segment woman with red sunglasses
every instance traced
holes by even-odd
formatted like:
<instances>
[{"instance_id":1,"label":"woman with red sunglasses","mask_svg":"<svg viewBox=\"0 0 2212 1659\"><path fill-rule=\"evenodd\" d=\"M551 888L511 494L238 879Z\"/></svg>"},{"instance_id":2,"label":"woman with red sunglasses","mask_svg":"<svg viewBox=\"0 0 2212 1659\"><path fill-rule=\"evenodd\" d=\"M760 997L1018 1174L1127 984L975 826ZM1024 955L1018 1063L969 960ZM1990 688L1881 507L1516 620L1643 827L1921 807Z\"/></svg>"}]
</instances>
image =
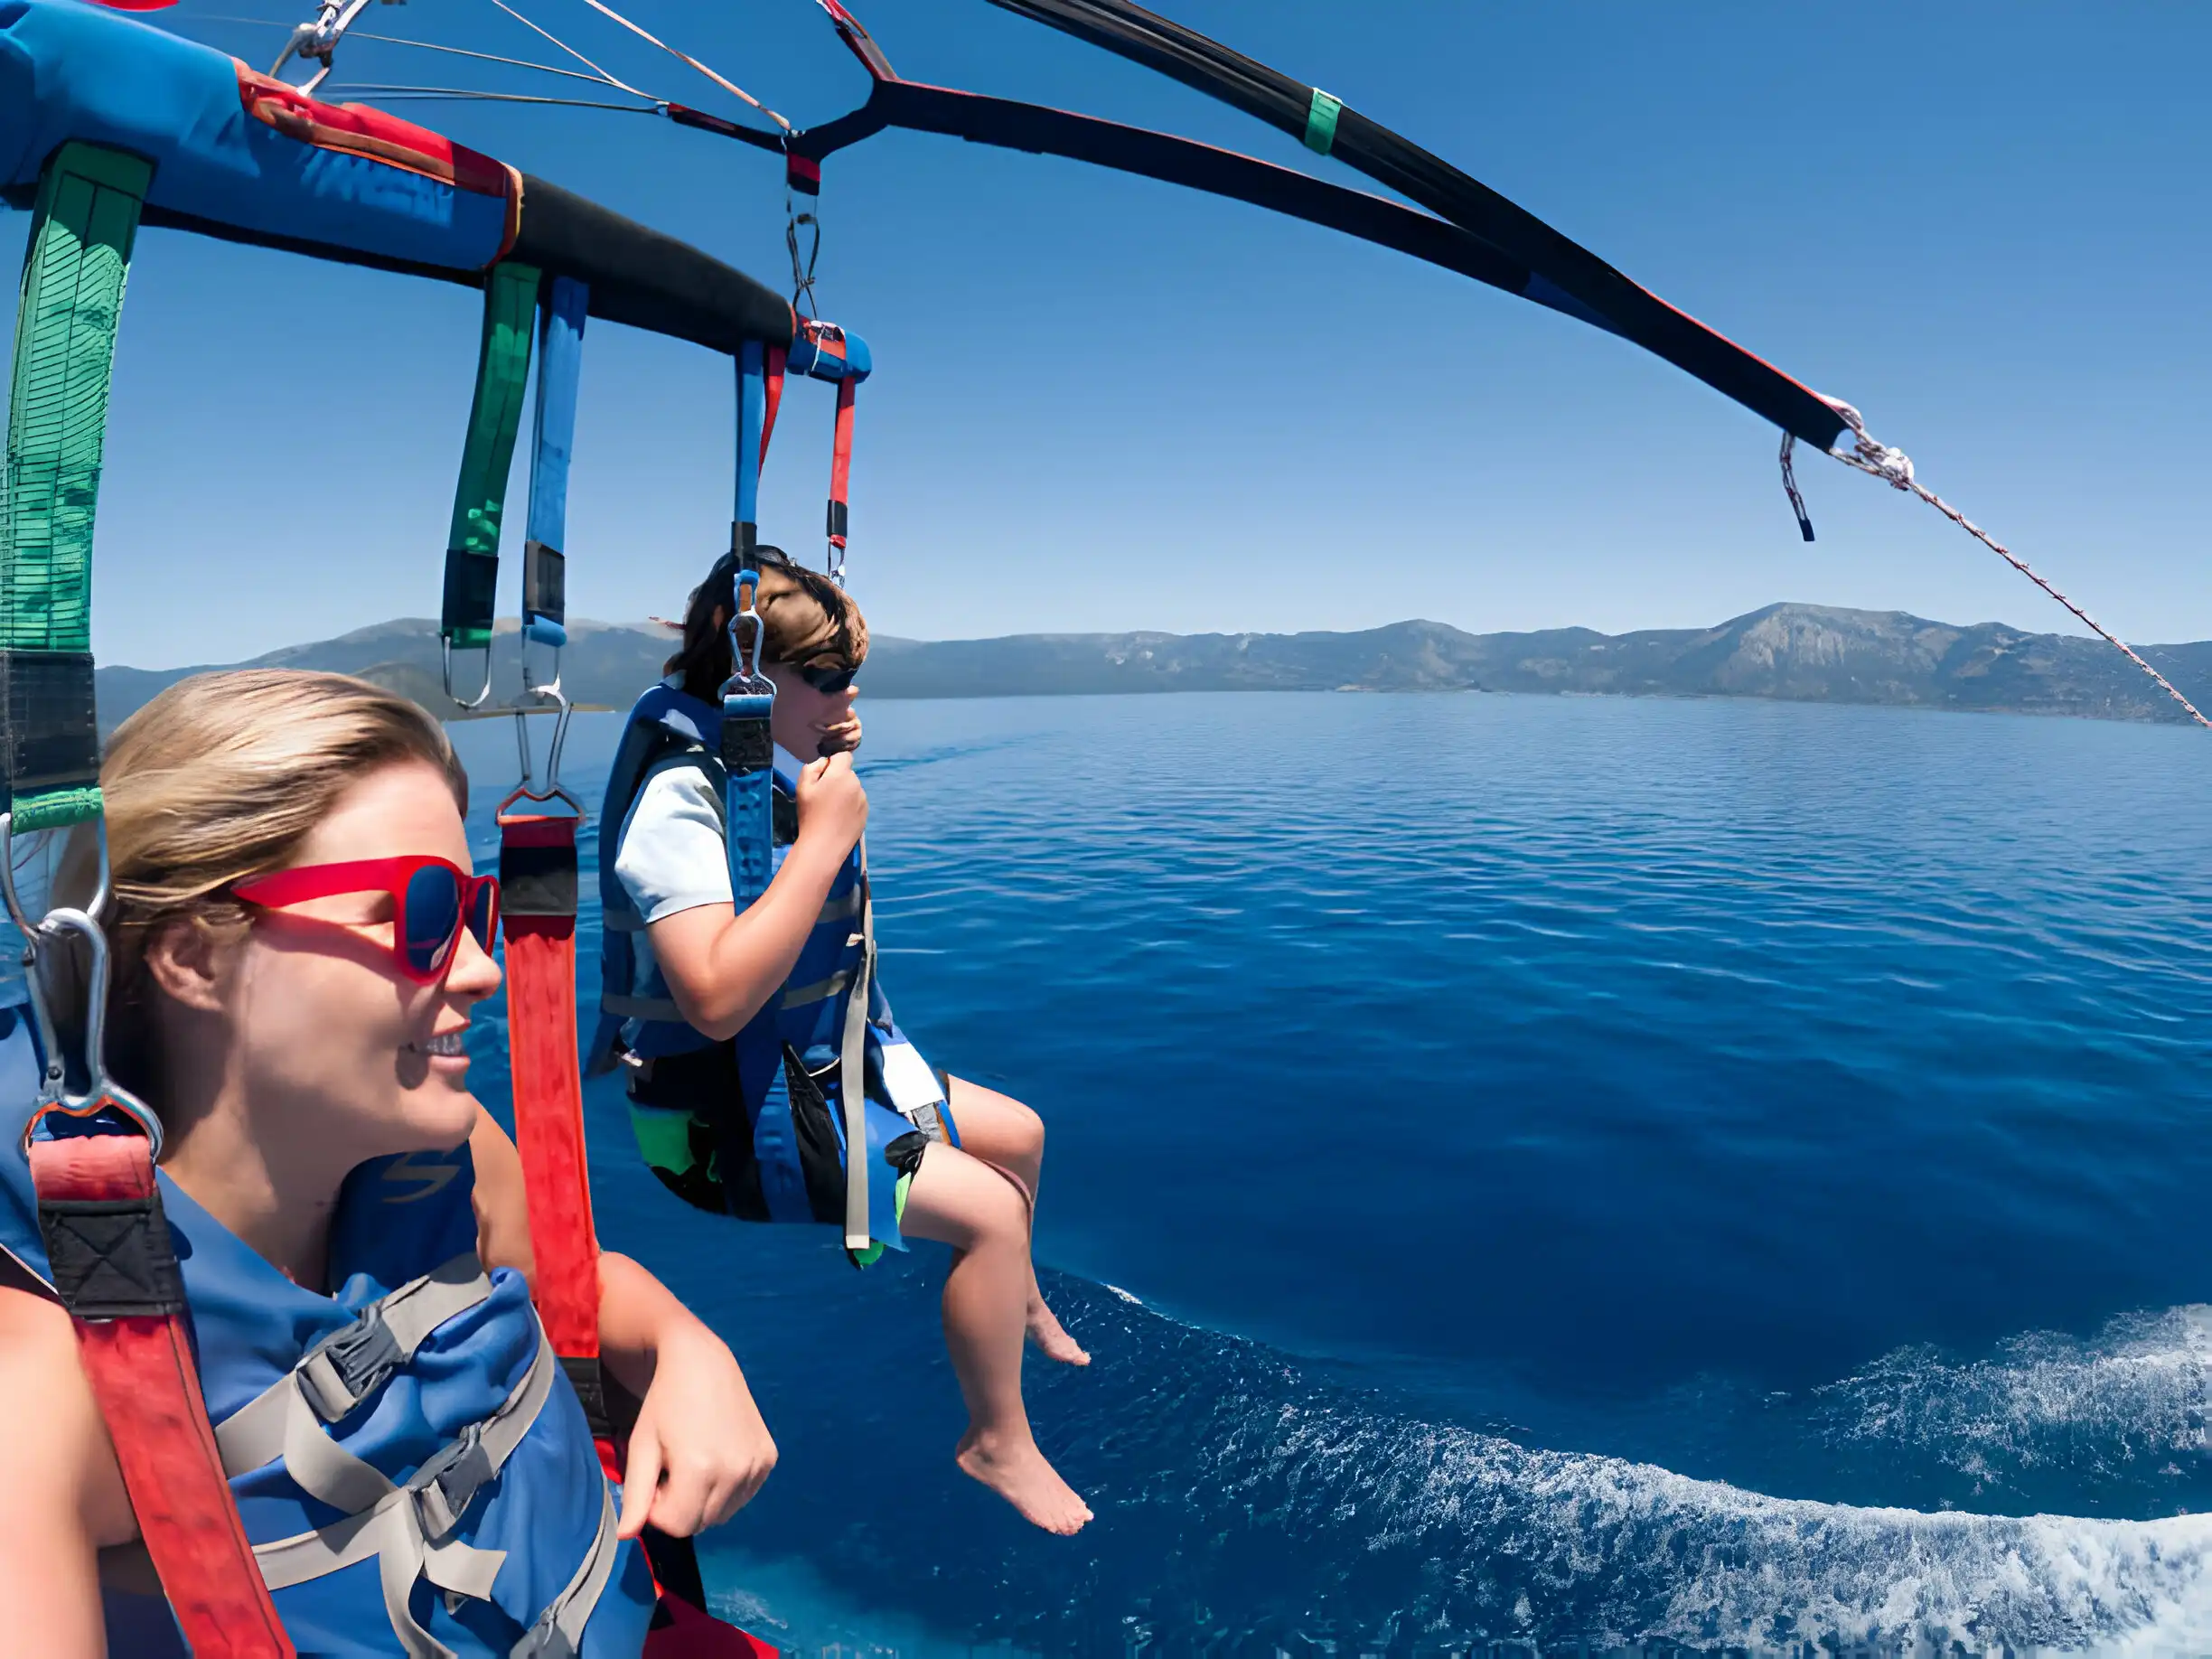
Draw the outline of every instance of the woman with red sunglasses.
<instances>
[{"instance_id":1,"label":"woman with red sunglasses","mask_svg":"<svg viewBox=\"0 0 2212 1659\"><path fill-rule=\"evenodd\" d=\"M634 1540L648 1523L679 1536L720 1523L750 1498L773 1466L775 1451L729 1349L633 1261L603 1256L600 1339L607 1369L643 1401L617 1509L581 1409L530 1307L530 1233L516 1150L469 1092L466 1036L474 1007L496 989L497 882L472 874L464 822L466 781L439 726L398 695L343 676L268 670L202 676L165 691L114 735L102 775L114 883L110 1069L165 1125L159 1186L189 1305L202 1392L239 1518L293 1645L301 1652L636 1656L653 1610L653 1585ZM57 1656L180 1653L177 1633L127 1561L138 1528L68 1318L44 1288L50 1271L21 1158L0 1156L0 1579L12 1651ZM29 1053L15 1033L0 1045L1 1100L30 1099Z\"/></svg>"},{"instance_id":2,"label":"woman with red sunglasses","mask_svg":"<svg viewBox=\"0 0 2212 1659\"><path fill-rule=\"evenodd\" d=\"M603 1015L593 1045L595 1069L624 1068L642 1151L667 1186L700 1207L749 1220L846 1223L853 1239L847 1141L855 1115L864 1119L869 1248L852 1252L861 1265L910 1234L953 1247L942 1304L946 1343L970 1420L956 1448L957 1465L1047 1532L1074 1533L1092 1514L1036 1447L1020 1390L1025 1342L1064 1364L1090 1362L1043 1299L1029 1253L1045 1127L1023 1102L929 1066L898 1029L872 970L863 834L868 802L848 755L861 739L854 705L868 634L857 605L838 584L764 547L756 595L762 672L773 682L774 876L759 898L738 909L726 832L720 697L731 672L736 561L726 556L689 598L681 647L632 716L602 809ZM865 1077L848 1078L858 1005ZM864 1091L858 1112L848 1111L847 1088Z\"/></svg>"}]
</instances>

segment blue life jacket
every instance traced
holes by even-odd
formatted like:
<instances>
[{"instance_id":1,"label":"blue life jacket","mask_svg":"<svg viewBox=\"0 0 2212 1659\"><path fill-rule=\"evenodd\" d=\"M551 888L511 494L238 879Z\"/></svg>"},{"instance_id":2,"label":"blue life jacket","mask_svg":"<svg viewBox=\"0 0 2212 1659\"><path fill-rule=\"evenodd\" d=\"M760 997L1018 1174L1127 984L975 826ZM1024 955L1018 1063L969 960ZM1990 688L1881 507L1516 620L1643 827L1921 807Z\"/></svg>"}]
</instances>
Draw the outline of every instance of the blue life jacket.
<instances>
[{"instance_id":1,"label":"blue life jacket","mask_svg":"<svg viewBox=\"0 0 2212 1659\"><path fill-rule=\"evenodd\" d=\"M873 971L864 852L857 846L836 878L783 989L734 1039L719 1043L688 1025L662 986L647 981L635 942L646 927L615 872L622 835L649 773L672 755L700 766L723 801L728 776L721 756L722 708L665 684L648 692L631 711L600 813L599 883L603 918L601 1015L586 1062L594 1073L630 1065L633 1126L646 1160L670 1186L695 1204L755 1220L835 1222L845 1214L846 1129L844 1058L853 1015L865 1009L864 1057L869 1234L876 1243L904 1249L897 1226L906 1186L928 1141L954 1136L941 1083L899 1029ZM795 779L775 775L772 870L780 867L796 834Z\"/></svg>"},{"instance_id":2,"label":"blue life jacket","mask_svg":"<svg viewBox=\"0 0 2212 1659\"><path fill-rule=\"evenodd\" d=\"M159 1191L185 1289L202 1392L240 1516L288 1635L302 1654L633 1659L641 1653L655 1601L651 1575L636 1544L614 1539L615 1511L581 1406L543 1336L523 1279L508 1267L485 1275L476 1259L471 1155L466 1148L374 1159L355 1169L342 1186L330 1237L332 1296L291 1282L162 1174ZM43 1282L51 1280L23 1139L42 1072L29 1019L0 1008L0 1247ZM149 1621L145 1598L109 1595L110 1650L137 1658L185 1652L164 1607Z\"/></svg>"}]
</instances>

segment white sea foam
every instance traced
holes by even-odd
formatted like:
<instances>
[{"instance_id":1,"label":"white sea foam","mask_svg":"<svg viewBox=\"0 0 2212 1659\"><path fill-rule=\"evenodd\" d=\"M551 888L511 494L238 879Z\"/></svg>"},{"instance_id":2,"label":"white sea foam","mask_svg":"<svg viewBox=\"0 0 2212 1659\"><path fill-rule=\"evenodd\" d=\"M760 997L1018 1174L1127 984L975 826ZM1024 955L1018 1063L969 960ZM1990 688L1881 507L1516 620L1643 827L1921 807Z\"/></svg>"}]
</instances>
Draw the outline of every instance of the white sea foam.
<instances>
[{"instance_id":1,"label":"white sea foam","mask_svg":"<svg viewBox=\"0 0 2212 1659\"><path fill-rule=\"evenodd\" d=\"M2046 1515L2020 1518L1845 1505L1773 1497L1613 1457L1537 1450L1467 1430L1291 1410L1279 1423L1269 1477L1320 1497L1369 1553L1410 1550L1453 1570L1457 1607L1437 1609L1456 1625L1486 1606L1529 1621L1531 1606L1551 1608L1541 1622L1614 1641L1664 1636L1682 1642L1783 1645L1794 1639L1961 1641L1971 1653L2001 1645L2146 1656L2212 1653L2212 1514L2129 1523Z\"/></svg>"}]
</instances>

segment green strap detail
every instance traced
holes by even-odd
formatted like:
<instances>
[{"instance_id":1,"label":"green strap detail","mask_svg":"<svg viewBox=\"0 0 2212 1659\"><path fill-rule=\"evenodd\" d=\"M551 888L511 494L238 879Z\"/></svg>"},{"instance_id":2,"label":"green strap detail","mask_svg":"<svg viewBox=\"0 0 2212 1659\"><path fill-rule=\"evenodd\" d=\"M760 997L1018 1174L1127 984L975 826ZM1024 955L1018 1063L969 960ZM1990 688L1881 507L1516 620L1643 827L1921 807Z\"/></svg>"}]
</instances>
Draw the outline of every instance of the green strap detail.
<instances>
[{"instance_id":1,"label":"green strap detail","mask_svg":"<svg viewBox=\"0 0 2212 1659\"><path fill-rule=\"evenodd\" d=\"M1317 154L1326 156L1331 153L1342 105L1340 99L1316 87L1312 89L1304 137L1305 145Z\"/></svg>"},{"instance_id":2,"label":"green strap detail","mask_svg":"<svg viewBox=\"0 0 2212 1659\"><path fill-rule=\"evenodd\" d=\"M633 1101L630 1108L631 1125L639 1151L649 1167L665 1170L679 1178L695 1167L697 1160L691 1146L690 1127L694 1119L689 1111L646 1106Z\"/></svg>"},{"instance_id":3,"label":"green strap detail","mask_svg":"<svg viewBox=\"0 0 2212 1659\"><path fill-rule=\"evenodd\" d=\"M23 274L14 346L0 533L0 653L6 692L0 699L8 776L20 792L9 804L17 830L55 828L97 817L100 807L90 693L89 629L91 558L115 342L135 235L154 170L149 161L118 151L73 141L59 148L42 171Z\"/></svg>"},{"instance_id":4,"label":"green strap detail","mask_svg":"<svg viewBox=\"0 0 2212 1659\"><path fill-rule=\"evenodd\" d=\"M856 1268L864 1270L876 1264L883 1255L886 1247L881 1241L871 1240L864 1250L848 1250L848 1258ZM913 1179L912 1173L902 1173L895 1182L894 1213L895 1222L902 1223Z\"/></svg>"},{"instance_id":5,"label":"green strap detail","mask_svg":"<svg viewBox=\"0 0 2212 1659\"><path fill-rule=\"evenodd\" d=\"M493 267L487 282L479 365L448 540L441 634L454 648L478 649L490 646L496 605L496 581L503 507L522 411L530 365L540 272L533 267L510 262Z\"/></svg>"}]
</instances>

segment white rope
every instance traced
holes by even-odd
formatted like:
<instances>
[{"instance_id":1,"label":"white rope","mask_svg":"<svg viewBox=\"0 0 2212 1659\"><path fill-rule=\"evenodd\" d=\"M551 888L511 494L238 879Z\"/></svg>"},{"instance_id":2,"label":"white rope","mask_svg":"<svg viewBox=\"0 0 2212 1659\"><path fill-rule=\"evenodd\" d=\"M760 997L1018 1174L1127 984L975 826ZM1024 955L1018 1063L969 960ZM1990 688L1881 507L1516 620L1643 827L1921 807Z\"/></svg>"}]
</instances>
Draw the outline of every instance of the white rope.
<instances>
[{"instance_id":1,"label":"white rope","mask_svg":"<svg viewBox=\"0 0 2212 1659\"><path fill-rule=\"evenodd\" d=\"M1838 460L1924 501L1992 550L2058 603L2085 626L2121 652L2154 682L2199 726L2212 730L2212 723L2175 686L2125 642L2094 620L2085 610L1981 527L1917 480L1912 461L1900 450L1872 439L1859 411L1848 403L1823 397L1854 436L1853 449L1828 451ZM1791 465L1793 445L1786 437L1781 452L1785 480L1802 523L1806 522Z\"/></svg>"},{"instance_id":2,"label":"white rope","mask_svg":"<svg viewBox=\"0 0 2212 1659\"><path fill-rule=\"evenodd\" d=\"M491 0L491 4L592 70L605 82L636 97L646 98L651 97L613 76L597 63L526 16L504 0Z\"/></svg>"},{"instance_id":3,"label":"white rope","mask_svg":"<svg viewBox=\"0 0 2212 1659\"><path fill-rule=\"evenodd\" d=\"M539 62L438 44L434 42L356 32L351 39L396 44L445 54L512 66L589 83L613 87L624 91L635 90L620 82L598 74L587 74Z\"/></svg>"},{"instance_id":4,"label":"white rope","mask_svg":"<svg viewBox=\"0 0 2212 1659\"><path fill-rule=\"evenodd\" d=\"M677 58L773 121L788 135L795 130L791 122L701 61L667 43L598 0L584 0L587 5L655 46Z\"/></svg>"},{"instance_id":5,"label":"white rope","mask_svg":"<svg viewBox=\"0 0 2212 1659\"><path fill-rule=\"evenodd\" d=\"M347 83L330 89L334 96L369 95L381 101L494 101L661 116L665 109L657 104L629 104L464 89L368 83Z\"/></svg>"}]
</instances>

